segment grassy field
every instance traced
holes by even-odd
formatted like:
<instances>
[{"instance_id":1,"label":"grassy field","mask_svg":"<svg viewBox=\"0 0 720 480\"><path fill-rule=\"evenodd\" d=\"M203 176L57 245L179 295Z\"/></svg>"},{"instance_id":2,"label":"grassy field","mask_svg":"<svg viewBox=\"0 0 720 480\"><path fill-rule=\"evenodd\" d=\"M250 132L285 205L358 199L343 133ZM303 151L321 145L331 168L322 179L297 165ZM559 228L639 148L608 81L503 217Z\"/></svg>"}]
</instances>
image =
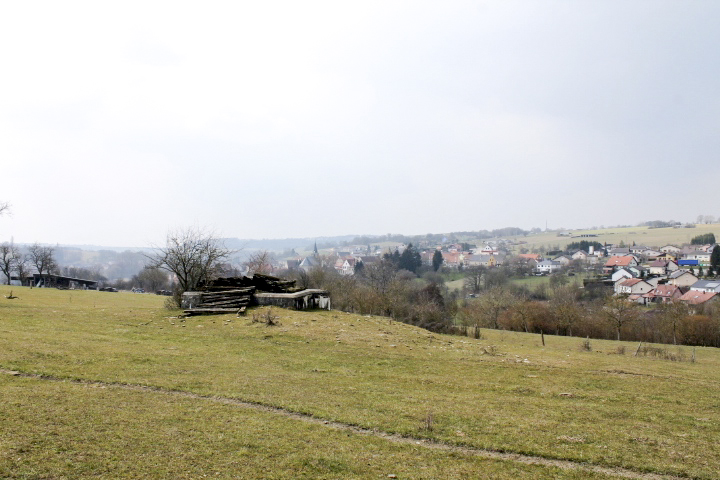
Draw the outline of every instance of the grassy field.
<instances>
[{"instance_id":1,"label":"grassy field","mask_svg":"<svg viewBox=\"0 0 720 480\"><path fill-rule=\"evenodd\" d=\"M672 362L655 357L632 357L636 345L592 340L592 351L582 351L580 339L546 336L544 347L537 335L486 330L480 340L434 334L386 319L333 312L293 312L275 309L281 325L273 328L232 316L177 318L162 308L163 298L150 295L12 288L19 299L5 300L9 287L0 287L0 370L21 372L19 376L0 374L0 478L150 477L335 478L478 478L604 478L606 474L478 456L472 452L487 450L642 472L717 479L720 458L720 351L698 347L695 361ZM233 405L232 400L278 408L320 421L313 423L280 413ZM393 435L459 449L446 452L411 442L396 442L382 435ZM335 423L364 428L377 436L331 426ZM685 348L679 352L689 359L693 350ZM618 346L626 347L627 354L618 354Z\"/></svg>"},{"instance_id":2,"label":"grassy field","mask_svg":"<svg viewBox=\"0 0 720 480\"><path fill-rule=\"evenodd\" d=\"M628 227L591 230L574 230L570 232L573 236L584 234L594 234L598 237L582 238L558 237L556 232L552 232L529 235L525 237L512 237L513 240L527 242L515 248L524 247L530 249L536 247L543 246L547 249L551 246L558 246L563 249L567 244L581 240L596 241L601 243L618 244L622 241L627 245L632 245L633 241L638 245L661 247L668 244L680 245L689 244L692 238L701 234L714 233L716 238L720 239L720 224L699 224L694 228L661 228L651 229L647 227Z\"/></svg>"}]
</instances>

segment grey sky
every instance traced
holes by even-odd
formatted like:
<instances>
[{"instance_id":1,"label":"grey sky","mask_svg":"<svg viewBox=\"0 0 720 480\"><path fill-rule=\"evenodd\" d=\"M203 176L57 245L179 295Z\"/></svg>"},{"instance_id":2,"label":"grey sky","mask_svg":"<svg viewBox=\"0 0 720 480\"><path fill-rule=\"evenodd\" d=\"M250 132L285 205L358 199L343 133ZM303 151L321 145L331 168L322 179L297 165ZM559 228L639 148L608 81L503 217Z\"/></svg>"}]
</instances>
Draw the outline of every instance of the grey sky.
<instances>
[{"instance_id":1,"label":"grey sky","mask_svg":"<svg viewBox=\"0 0 720 480\"><path fill-rule=\"evenodd\" d=\"M518 226L585 227L659 219L694 220L698 214L720 215L716 182L720 175L720 95L719 3L715 2L610 1L382 2L233 2L185 5L174 2L126 2L109 6L102 2L6 2L0 16L0 179L0 199L13 203L13 217L0 219L1 240L139 246L162 243L166 230L189 225L206 226L225 236L247 238L398 233L410 234Z\"/></svg>"}]
</instances>

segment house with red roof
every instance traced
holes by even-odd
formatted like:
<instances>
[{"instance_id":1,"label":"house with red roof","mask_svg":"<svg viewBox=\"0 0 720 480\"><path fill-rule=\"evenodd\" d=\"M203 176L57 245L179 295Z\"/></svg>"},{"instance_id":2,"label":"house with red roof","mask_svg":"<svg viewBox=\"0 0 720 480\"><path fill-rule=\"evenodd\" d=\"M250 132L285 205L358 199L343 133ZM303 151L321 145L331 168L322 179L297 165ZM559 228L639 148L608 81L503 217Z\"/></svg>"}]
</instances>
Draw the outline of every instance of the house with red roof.
<instances>
[{"instance_id":1,"label":"house with red roof","mask_svg":"<svg viewBox=\"0 0 720 480\"><path fill-rule=\"evenodd\" d=\"M636 266L639 264L635 256L629 255L625 255L621 256L613 256L609 257L605 265L604 270L607 274L619 268L627 267L632 266Z\"/></svg>"},{"instance_id":2,"label":"house with red roof","mask_svg":"<svg viewBox=\"0 0 720 480\"><path fill-rule=\"evenodd\" d=\"M717 301L718 293L714 292L702 292L692 290L687 292L678 299L691 305L704 305L712 301Z\"/></svg>"},{"instance_id":3,"label":"house with red roof","mask_svg":"<svg viewBox=\"0 0 720 480\"><path fill-rule=\"evenodd\" d=\"M655 289L644 295L648 302L665 303L679 299L683 295L679 286L667 284L660 285L657 285Z\"/></svg>"},{"instance_id":4,"label":"house with red roof","mask_svg":"<svg viewBox=\"0 0 720 480\"><path fill-rule=\"evenodd\" d=\"M462 264L464 264L464 260L465 256L461 253L455 252L442 252L443 261L445 266L452 268L456 268Z\"/></svg>"}]
</instances>

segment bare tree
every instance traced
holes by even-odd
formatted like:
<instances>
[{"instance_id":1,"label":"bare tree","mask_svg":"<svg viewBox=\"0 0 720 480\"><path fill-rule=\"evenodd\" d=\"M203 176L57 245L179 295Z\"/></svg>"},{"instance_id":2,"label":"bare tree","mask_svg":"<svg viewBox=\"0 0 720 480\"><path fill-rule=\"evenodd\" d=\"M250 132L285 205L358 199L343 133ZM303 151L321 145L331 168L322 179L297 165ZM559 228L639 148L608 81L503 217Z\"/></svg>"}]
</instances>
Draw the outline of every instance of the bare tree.
<instances>
[{"instance_id":1,"label":"bare tree","mask_svg":"<svg viewBox=\"0 0 720 480\"><path fill-rule=\"evenodd\" d=\"M165 248L158 248L157 253L146 256L150 261L150 267L164 269L175 275L180 289L180 293L195 289L201 284L215 277L217 272L221 265L233 252L225 247L222 241L213 234L191 227L186 229L169 232L167 236Z\"/></svg>"},{"instance_id":2,"label":"bare tree","mask_svg":"<svg viewBox=\"0 0 720 480\"><path fill-rule=\"evenodd\" d=\"M7 285L10 285L12 272L16 269L15 266L18 258L23 256L18 247L11 243L6 242L0 245L0 270L6 277L7 281Z\"/></svg>"},{"instance_id":3,"label":"bare tree","mask_svg":"<svg viewBox=\"0 0 720 480\"><path fill-rule=\"evenodd\" d=\"M54 248L47 246L42 246L38 243L35 243L28 248L28 256L29 260L36 269L40 276L52 274L57 268L57 264L54 257Z\"/></svg>"},{"instance_id":4,"label":"bare tree","mask_svg":"<svg viewBox=\"0 0 720 480\"><path fill-rule=\"evenodd\" d=\"M397 272L392 262L386 259L382 259L382 260L365 268L364 273L369 285L377 292L382 294L386 293L397 276Z\"/></svg>"},{"instance_id":5,"label":"bare tree","mask_svg":"<svg viewBox=\"0 0 720 480\"><path fill-rule=\"evenodd\" d=\"M25 255L18 251L18 255L14 261L14 269L17 274L17 277L20 278L21 282L30 275L30 263L29 256Z\"/></svg>"},{"instance_id":6,"label":"bare tree","mask_svg":"<svg viewBox=\"0 0 720 480\"><path fill-rule=\"evenodd\" d=\"M169 282L169 277L167 273L158 268L150 267L146 267L133 277L133 283L149 292L153 292L166 289Z\"/></svg>"},{"instance_id":7,"label":"bare tree","mask_svg":"<svg viewBox=\"0 0 720 480\"><path fill-rule=\"evenodd\" d=\"M660 307L662 321L672 330L673 345L677 345L677 333L678 327L683 319L687 317L689 313L688 307L685 303L678 301L663 303Z\"/></svg>"},{"instance_id":8,"label":"bare tree","mask_svg":"<svg viewBox=\"0 0 720 480\"><path fill-rule=\"evenodd\" d=\"M469 293L476 294L482 290L483 286L483 277L485 273L485 267L481 266L473 266L465 269L464 289Z\"/></svg>"},{"instance_id":9,"label":"bare tree","mask_svg":"<svg viewBox=\"0 0 720 480\"><path fill-rule=\"evenodd\" d=\"M622 326L635 320L638 318L638 304L630 301L622 295L608 297L601 311L605 319L616 329L618 341L622 338L620 333Z\"/></svg>"},{"instance_id":10,"label":"bare tree","mask_svg":"<svg viewBox=\"0 0 720 480\"><path fill-rule=\"evenodd\" d=\"M515 300L513 296L503 287L494 287L475 300L470 301L465 309L465 315L469 316L474 322L477 327L482 327L498 329L501 314L512 306Z\"/></svg>"},{"instance_id":11,"label":"bare tree","mask_svg":"<svg viewBox=\"0 0 720 480\"><path fill-rule=\"evenodd\" d=\"M5 214L9 214L10 212L10 207L11 205L7 202L0 202L0 216L1 216Z\"/></svg>"},{"instance_id":12,"label":"bare tree","mask_svg":"<svg viewBox=\"0 0 720 480\"><path fill-rule=\"evenodd\" d=\"M566 328L568 336L572 336L572 332L573 326L581 320L583 316L583 310L579 300L581 293L579 289L576 285L567 285L556 287L553 291L553 296L550 303L553 309L557 329Z\"/></svg>"},{"instance_id":13,"label":"bare tree","mask_svg":"<svg viewBox=\"0 0 720 480\"><path fill-rule=\"evenodd\" d=\"M512 311L513 316L525 332L529 332L529 324L534 312L534 306L528 295L524 294L517 295L517 300Z\"/></svg>"},{"instance_id":14,"label":"bare tree","mask_svg":"<svg viewBox=\"0 0 720 480\"><path fill-rule=\"evenodd\" d=\"M248 260L243 263L248 269L248 273L254 275L255 273L262 274L268 274L272 273L273 267L273 261L274 259L272 254L266 250L262 250L251 254Z\"/></svg>"}]
</instances>

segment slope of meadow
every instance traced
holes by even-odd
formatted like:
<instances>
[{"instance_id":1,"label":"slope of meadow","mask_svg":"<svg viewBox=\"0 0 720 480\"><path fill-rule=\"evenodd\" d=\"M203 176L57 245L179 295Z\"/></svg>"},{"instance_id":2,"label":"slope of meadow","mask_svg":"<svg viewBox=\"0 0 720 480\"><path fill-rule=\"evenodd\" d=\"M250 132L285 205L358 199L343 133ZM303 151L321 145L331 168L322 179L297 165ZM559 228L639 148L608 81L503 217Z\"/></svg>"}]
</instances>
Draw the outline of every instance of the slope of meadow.
<instances>
[{"instance_id":1,"label":"slope of meadow","mask_svg":"<svg viewBox=\"0 0 720 480\"><path fill-rule=\"evenodd\" d=\"M447 445L507 452L648 472L713 479L720 470L720 351L698 347L691 363L692 348L667 348L685 361L673 362L656 357L633 357L636 345L592 340L592 351L580 349L581 339L545 336L545 347L537 335L484 330L482 340L439 335L381 318L334 312L295 312L273 309L281 325L270 327L232 316L177 318L161 307L164 299L153 295L12 288L19 299L5 300L9 287L0 287L0 370L42 375L53 378L0 375L0 420L4 428L0 443L0 477L124 476L229 475L271 477L373 477L391 474L415 478L486 476L512 478L574 476L587 479L588 473L455 453L450 454L306 423L283 416L210 402L205 396L253 402L325 420ZM122 384L157 387L158 391L122 389ZM187 392L197 396L177 397L167 392Z\"/></svg>"},{"instance_id":2,"label":"slope of meadow","mask_svg":"<svg viewBox=\"0 0 720 480\"><path fill-rule=\"evenodd\" d=\"M680 245L689 244L692 238L699 235L710 233L714 233L716 238L720 239L720 224L699 224L694 228L650 228L643 226L609 228L593 230L574 230L570 232L574 237L583 234L593 234L597 237L581 238L561 237L555 232L550 232L530 235L523 237L513 237L513 240L527 242L515 248L525 247L530 250L542 246L547 250L552 246L558 246L562 249L570 243L582 240L595 241L600 243L617 244L623 242L627 245L633 244L660 247L669 244Z\"/></svg>"}]
</instances>

